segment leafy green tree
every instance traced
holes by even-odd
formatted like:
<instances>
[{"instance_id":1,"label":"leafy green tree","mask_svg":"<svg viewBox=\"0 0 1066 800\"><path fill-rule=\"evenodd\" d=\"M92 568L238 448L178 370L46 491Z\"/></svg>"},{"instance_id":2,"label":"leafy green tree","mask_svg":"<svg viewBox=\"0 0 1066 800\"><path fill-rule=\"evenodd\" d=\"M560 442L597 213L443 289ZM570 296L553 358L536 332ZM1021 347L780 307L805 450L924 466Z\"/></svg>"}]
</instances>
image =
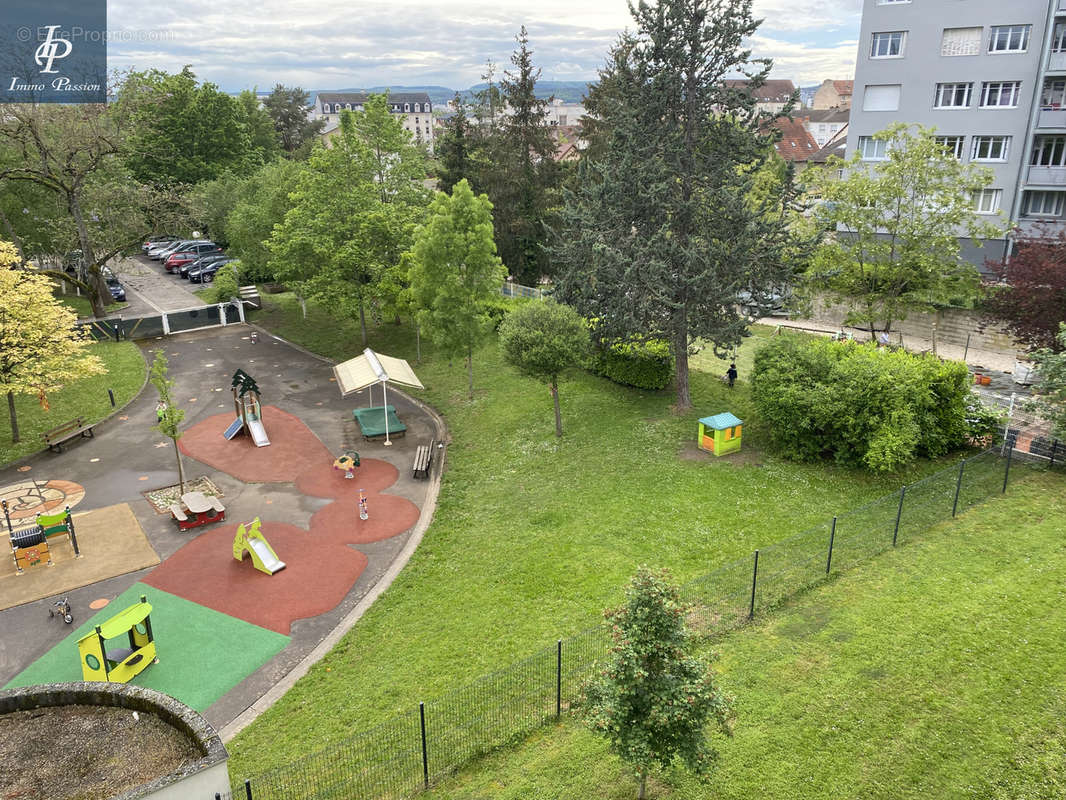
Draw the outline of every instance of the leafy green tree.
<instances>
[{"instance_id":1,"label":"leafy green tree","mask_svg":"<svg viewBox=\"0 0 1066 800\"><path fill-rule=\"evenodd\" d=\"M310 120L307 113L310 97L309 92L299 87L287 87L277 83L269 96L263 101L264 109L271 118L282 150L290 157L299 158L308 156L312 145L322 130L325 123L324 119Z\"/></svg>"},{"instance_id":2,"label":"leafy green tree","mask_svg":"<svg viewBox=\"0 0 1066 800\"><path fill-rule=\"evenodd\" d=\"M789 230L797 193L789 181L778 184L775 194L753 203L753 189L761 166L772 157L773 129L758 111L751 91L732 88L724 79L733 74L749 75L751 88L764 83L771 64L752 59L745 45L758 28L749 0L663 0L631 6L636 31L621 36L599 77L608 88L596 98L601 121L602 155L583 159L574 191L568 193L552 251L557 268L557 295L595 323L595 336L607 345L637 338L667 340L673 352L678 411L691 407L688 358L694 338L710 342L718 353L733 349L747 333L749 321L740 304L762 307L787 284L806 247Z\"/></svg>"},{"instance_id":3,"label":"leafy green tree","mask_svg":"<svg viewBox=\"0 0 1066 800\"><path fill-rule=\"evenodd\" d=\"M588 326L582 317L570 307L550 300L539 302L524 303L511 310L504 319L499 330L500 344L506 359L524 373L548 381L554 404L556 436L562 437L562 428L558 389L558 377L561 372L579 364L588 351L590 343Z\"/></svg>"},{"instance_id":4,"label":"leafy green tree","mask_svg":"<svg viewBox=\"0 0 1066 800\"><path fill-rule=\"evenodd\" d=\"M992 183L992 170L961 162L937 143L933 129L918 127L913 133L907 124L896 123L873 136L878 148L885 148L884 160L866 163L859 152L846 161L832 157L824 169L805 172L809 189L823 201L817 209L818 218L837 232L834 240L823 244L812 259L807 274L810 289L827 291L833 298L848 305L847 324L866 326L873 335L877 329L888 330L912 311L930 310L955 298L975 297L980 282L977 269L960 258L959 235L979 240L1005 234L1005 224L997 218L974 214L974 195ZM837 178L839 169L845 170L844 178Z\"/></svg>"},{"instance_id":5,"label":"leafy green tree","mask_svg":"<svg viewBox=\"0 0 1066 800\"><path fill-rule=\"evenodd\" d=\"M243 126L247 130L250 152L250 162L265 164L277 158L281 150L280 142L274 127L273 119L264 106L260 102L255 89L247 90L241 92L237 98Z\"/></svg>"},{"instance_id":6,"label":"leafy green tree","mask_svg":"<svg viewBox=\"0 0 1066 800\"><path fill-rule=\"evenodd\" d=\"M173 395L174 382L169 376L168 361L162 349L156 351L149 373L149 380L158 393L159 401L157 408L157 425L153 427L172 440L174 445L177 461L179 480L179 492L184 494L184 475L183 462L178 440L183 434L178 428L185 417L185 411L176 406Z\"/></svg>"},{"instance_id":7,"label":"leafy green tree","mask_svg":"<svg viewBox=\"0 0 1066 800\"><path fill-rule=\"evenodd\" d=\"M485 305L486 301L498 296L506 271L497 255L492 233L492 205L485 195L475 196L465 178L455 186L451 195L437 194L430 206L428 220L415 233L414 243L408 255L410 290L419 323L438 346L450 355L462 355L466 357L469 397L473 398L472 356L474 348L482 342L492 329L492 322Z\"/></svg>"},{"instance_id":8,"label":"leafy green tree","mask_svg":"<svg viewBox=\"0 0 1066 800\"><path fill-rule=\"evenodd\" d=\"M449 195L454 187L461 179L472 180L472 156L471 149L474 143L464 103L457 91L454 100L456 113L448 122L444 132L438 141L436 151L439 163L438 180L438 188Z\"/></svg>"},{"instance_id":9,"label":"leafy green tree","mask_svg":"<svg viewBox=\"0 0 1066 800\"><path fill-rule=\"evenodd\" d=\"M275 226L283 222L285 215L294 205L290 196L300 180L305 167L303 162L282 159L265 165L243 181L225 219L225 238L229 243L231 251L242 260L248 279L255 281L273 280L274 275L269 266L271 254L267 246Z\"/></svg>"},{"instance_id":10,"label":"leafy green tree","mask_svg":"<svg viewBox=\"0 0 1066 800\"><path fill-rule=\"evenodd\" d=\"M532 285L551 272L546 244L547 238L546 220L553 205L561 176L554 158L556 147L554 136L547 122L548 102L535 96L535 83L541 71L534 67L524 25L517 37L518 46L511 58L513 70L506 72L501 84L503 98L509 113L499 121L498 132L489 143L490 177L485 186L494 205L496 241L501 258L518 281Z\"/></svg>"},{"instance_id":11,"label":"leafy green tree","mask_svg":"<svg viewBox=\"0 0 1066 800\"><path fill-rule=\"evenodd\" d=\"M248 180L241 175L230 173L215 179L203 182L191 188L188 193L188 204L192 218L196 223L196 227L222 247L230 244L227 234L228 220L239 197L245 194L244 187Z\"/></svg>"},{"instance_id":12,"label":"leafy green tree","mask_svg":"<svg viewBox=\"0 0 1066 800\"><path fill-rule=\"evenodd\" d=\"M224 264L215 274L212 283L212 300L217 303L225 303L238 296L240 281L241 268L240 261Z\"/></svg>"},{"instance_id":13,"label":"leafy green tree","mask_svg":"<svg viewBox=\"0 0 1066 800\"><path fill-rule=\"evenodd\" d=\"M13 244L0 239L0 295L4 298L0 310L0 389L7 397L12 443L21 441L14 399L16 394L32 395L38 398L43 408L48 409L47 394L82 378L106 371L101 361L86 351L92 342L76 328L77 315L54 297L52 283L48 277L27 269L18 269L21 260Z\"/></svg>"},{"instance_id":14,"label":"leafy green tree","mask_svg":"<svg viewBox=\"0 0 1066 800\"><path fill-rule=\"evenodd\" d=\"M173 75L157 69L129 73L117 96L116 111L129 131L125 151L125 161L138 181L157 185L192 184L219 177L228 170L242 168L257 160L252 150L243 107L236 99L220 91L216 85L208 82L198 85L195 75L187 65L181 72Z\"/></svg>"},{"instance_id":15,"label":"leafy green tree","mask_svg":"<svg viewBox=\"0 0 1066 800\"><path fill-rule=\"evenodd\" d=\"M585 712L587 724L607 739L612 750L634 770L639 781L638 798L645 798L647 777L654 768L668 768L677 758L701 777L708 778L716 757L704 729L712 722L721 732L731 736L731 700L716 686L711 666L693 655L695 647L684 621L688 608L665 570L658 573L642 565L627 587L623 606L605 612L613 643L607 663L600 675L586 685L587 706Z\"/></svg>"},{"instance_id":16,"label":"leafy green tree","mask_svg":"<svg viewBox=\"0 0 1066 800\"><path fill-rule=\"evenodd\" d=\"M1055 436L1062 440L1066 440L1066 323L1060 323L1057 337L1058 351L1048 348L1041 348L1030 355L1035 364L1040 380L1029 406L1052 423Z\"/></svg>"}]
</instances>

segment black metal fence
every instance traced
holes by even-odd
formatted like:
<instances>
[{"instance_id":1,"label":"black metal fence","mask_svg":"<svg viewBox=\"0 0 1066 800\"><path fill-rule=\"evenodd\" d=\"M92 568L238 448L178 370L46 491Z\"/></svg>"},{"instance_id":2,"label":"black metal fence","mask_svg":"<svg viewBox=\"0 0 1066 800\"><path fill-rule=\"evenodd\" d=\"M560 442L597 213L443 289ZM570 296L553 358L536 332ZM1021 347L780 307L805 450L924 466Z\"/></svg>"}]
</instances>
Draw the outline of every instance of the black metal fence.
<instances>
[{"instance_id":1,"label":"black metal fence","mask_svg":"<svg viewBox=\"0 0 1066 800\"><path fill-rule=\"evenodd\" d=\"M601 624L558 642L504 669L485 676L434 701L424 703L365 732L266 773L242 777L231 787L233 800L345 800L408 798L465 764L470 758L512 741L563 712L579 699L583 682L608 651L608 634ZM689 622L695 632L711 637L735 628L813 585L918 535L993 495L1005 492L1011 475L1023 461L1048 465L1048 458L1014 450L1015 435L1009 432L1006 441L879 499L843 513L687 583L681 593L692 606Z\"/></svg>"},{"instance_id":2,"label":"black metal fence","mask_svg":"<svg viewBox=\"0 0 1066 800\"><path fill-rule=\"evenodd\" d=\"M243 322L241 311L233 302L225 304L216 304L140 317L110 317L86 321L79 324L79 328L85 331L96 341L116 341L130 339L147 339L180 332Z\"/></svg>"}]
</instances>

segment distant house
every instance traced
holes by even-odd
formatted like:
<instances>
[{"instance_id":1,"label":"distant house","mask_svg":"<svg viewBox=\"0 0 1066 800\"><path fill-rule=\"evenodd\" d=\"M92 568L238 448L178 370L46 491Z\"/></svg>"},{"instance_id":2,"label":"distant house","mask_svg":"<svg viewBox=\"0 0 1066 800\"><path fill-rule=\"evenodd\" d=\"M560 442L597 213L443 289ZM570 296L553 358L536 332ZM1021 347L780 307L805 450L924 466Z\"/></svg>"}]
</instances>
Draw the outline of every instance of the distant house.
<instances>
[{"instance_id":1,"label":"distant house","mask_svg":"<svg viewBox=\"0 0 1066 800\"><path fill-rule=\"evenodd\" d=\"M815 93L812 105L813 109L850 108L853 90L853 80L838 80L826 79Z\"/></svg>"},{"instance_id":2,"label":"distant house","mask_svg":"<svg viewBox=\"0 0 1066 800\"><path fill-rule=\"evenodd\" d=\"M801 170L807 163L811 155L819 149L817 144L805 127L801 120L782 117L771 122L772 126L781 132L781 139L774 144L778 154L787 161L794 163Z\"/></svg>"},{"instance_id":3,"label":"distant house","mask_svg":"<svg viewBox=\"0 0 1066 800\"><path fill-rule=\"evenodd\" d=\"M848 124L851 109L843 108L835 108L833 109L804 109L796 112L795 116L803 121L804 125L819 147L823 146Z\"/></svg>"},{"instance_id":4,"label":"distant house","mask_svg":"<svg viewBox=\"0 0 1066 800\"><path fill-rule=\"evenodd\" d=\"M796 87L791 80L783 79L768 79L761 86L749 90L756 101L756 106L759 111L775 113L782 110L796 91ZM748 80L729 79L724 81L726 86L736 89L748 89L750 84Z\"/></svg>"},{"instance_id":5,"label":"distant house","mask_svg":"<svg viewBox=\"0 0 1066 800\"><path fill-rule=\"evenodd\" d=\"M828 141L820 148L808 158L808 165L812 167L818 165L824 165L831 156L836 156L842 159L846 156L846 145L848 130L848 126L846 122L845 125Z\"/></svg>"},{"instance_id":6,"label":"distant house","mask_svg":"<svg viewBox=\"0 0 1066 800\"><path fill-rule=\"evenodd\" d=\"M391 113L402 118L404 129L411 132L415 141L425 143L432 153L434 141L434 129L431 102L428 93L422 92L413 93L389 93L388 104ZM342 110L362 111L370 96L365 93L336 93L324 92L317 95L311 114L311 119L324 119L326 123L321 136L323 142L327 144L339 127L340 114Z\"/></svg>"},{"instance_id":7,"label":"distant house","mask_svg":"<svg viewBox=\"0 0 1066 800\"><path fill-rule=\"evenodd\" d=\"M574 161L580 158L583 143L579 135L579 125L560 125L552 128L556 141L556 150L554 156L554 161Z\"/></svg>"}]
</instances>

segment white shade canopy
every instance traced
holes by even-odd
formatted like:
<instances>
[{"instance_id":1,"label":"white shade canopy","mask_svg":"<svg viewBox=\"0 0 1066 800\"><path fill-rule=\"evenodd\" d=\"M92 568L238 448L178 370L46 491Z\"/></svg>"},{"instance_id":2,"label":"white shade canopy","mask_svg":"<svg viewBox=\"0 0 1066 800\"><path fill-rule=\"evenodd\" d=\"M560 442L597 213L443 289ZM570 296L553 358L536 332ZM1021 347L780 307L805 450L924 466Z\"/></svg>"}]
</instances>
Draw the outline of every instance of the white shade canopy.
<instances>
[{"instance_id":1,"label":"white shade canopy","mask_svg":"<svg viewBox=\"0 0 1066 800\"><path fill-rule=\"evenodd\" d=\"M379 382L390 382L425 389L406 360L375 353L368 347L362 355L334 366L334 372L342 397L357 392Z\"/></svg>"}]
</instances>

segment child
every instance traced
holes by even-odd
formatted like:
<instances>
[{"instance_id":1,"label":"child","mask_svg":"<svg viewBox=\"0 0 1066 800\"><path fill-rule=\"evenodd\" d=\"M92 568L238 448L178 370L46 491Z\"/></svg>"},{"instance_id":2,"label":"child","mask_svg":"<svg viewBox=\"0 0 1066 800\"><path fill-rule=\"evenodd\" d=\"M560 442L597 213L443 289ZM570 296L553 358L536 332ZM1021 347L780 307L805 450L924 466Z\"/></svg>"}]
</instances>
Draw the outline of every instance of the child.
<instances>
[{"instance_id":1,"label":"child","mask_svg":"<svg viewBox=\"0 0 1066 800\"><path fill-rule=\"evenodd\" d=\"M737 378L738 374L735 363L731 363L727 371L726 376L728 382L728 386L732 389Z\"/></svg>"}]
</instances>

